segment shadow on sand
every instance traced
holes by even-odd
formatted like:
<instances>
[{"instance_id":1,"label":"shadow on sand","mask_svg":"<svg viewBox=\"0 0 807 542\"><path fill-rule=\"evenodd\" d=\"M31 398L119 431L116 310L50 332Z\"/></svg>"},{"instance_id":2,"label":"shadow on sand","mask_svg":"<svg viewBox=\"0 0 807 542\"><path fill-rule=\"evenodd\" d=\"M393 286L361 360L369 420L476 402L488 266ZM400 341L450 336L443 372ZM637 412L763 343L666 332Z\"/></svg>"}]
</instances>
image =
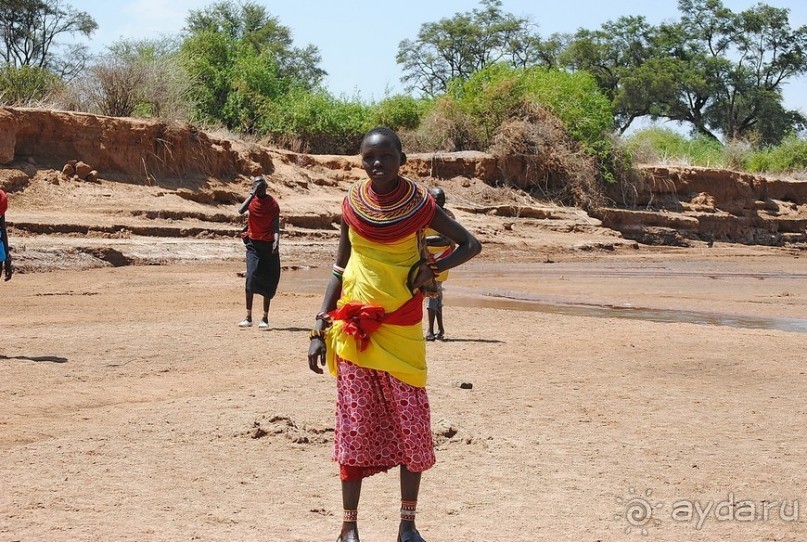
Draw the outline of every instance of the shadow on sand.
<instances>
[{"instance_id":1,"label":"shadow on sand","mask_svg":"<svg viewBox=\"0 0 807 542\"><path fill-rule=\"evenodd\" d=\"M68 362L68 358L56 356L8 356L0 354L0 360L24 360L36 362L45 362L60 363L64 363Z\"/></svg>"}]
</instances>

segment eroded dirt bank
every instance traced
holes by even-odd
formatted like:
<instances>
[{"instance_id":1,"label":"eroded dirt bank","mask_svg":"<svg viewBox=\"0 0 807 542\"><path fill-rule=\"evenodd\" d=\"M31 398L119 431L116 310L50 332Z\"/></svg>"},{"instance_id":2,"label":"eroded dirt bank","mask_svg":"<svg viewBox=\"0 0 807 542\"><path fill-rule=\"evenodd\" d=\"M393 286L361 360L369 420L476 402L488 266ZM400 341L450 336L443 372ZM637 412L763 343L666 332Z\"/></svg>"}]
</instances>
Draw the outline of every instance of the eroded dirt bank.
<instances>
[{"instance_id":1,"label":"eroded dirt bank","mask_svg":"<svg viewBox=\"0 0 807 542\"><path fill-rule=\"evenodd\" d=\"M303 155L204 133L189 125L30 109L0 108L3 129L0 146L0 186L10 194L11 210L7 213L20 272L77 266L84 267L239 257L238 246L230 244L243 223L235 210L247 191L251 175L265 174L283 209L284 238L300 245L299 253L311 252L296 264L320 257L320 248L335 236L340 201L350 183L364 175L357 157ZM664 245L698 247L723 242L804 248L807 244L807 182L765 178L728 171L688 168L646 167L643 180L631 186L613 186L609 195L616 205L590 212L554 205L530 196L523 188L535 187L542 181L512 174L513 168L482 152L411 155L404 173L446 188L449 208L493 250L482 257L538 260L550 252L573 253L595 250L634 250L639 246ZM511 186L502 186L500 173L506 169Z\"/></svg>"}]
</instances>

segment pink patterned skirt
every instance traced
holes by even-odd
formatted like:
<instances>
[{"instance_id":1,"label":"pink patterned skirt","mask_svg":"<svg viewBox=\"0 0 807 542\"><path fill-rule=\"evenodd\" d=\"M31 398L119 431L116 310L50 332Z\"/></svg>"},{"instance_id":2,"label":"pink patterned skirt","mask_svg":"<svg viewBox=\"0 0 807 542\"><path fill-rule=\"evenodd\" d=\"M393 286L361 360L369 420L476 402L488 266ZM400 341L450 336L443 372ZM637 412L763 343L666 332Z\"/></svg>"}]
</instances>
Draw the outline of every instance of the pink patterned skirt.
<instances>
[{"instance_id":1,"label":"pink patterned skirt","mask_svg":"<svg viewBox=\"0 0 807 542\"><path fill-rule=\"evenodd\" d=\"M337 357L338 370L337 383L337 403L333 459L340 464L341 480L354 481L403 464L410 472L423 472L435 464L435 458L431 431L429 402L425 388L419 388L402 382L385 372L360 367Z\"/></svg>"}]
</instances>

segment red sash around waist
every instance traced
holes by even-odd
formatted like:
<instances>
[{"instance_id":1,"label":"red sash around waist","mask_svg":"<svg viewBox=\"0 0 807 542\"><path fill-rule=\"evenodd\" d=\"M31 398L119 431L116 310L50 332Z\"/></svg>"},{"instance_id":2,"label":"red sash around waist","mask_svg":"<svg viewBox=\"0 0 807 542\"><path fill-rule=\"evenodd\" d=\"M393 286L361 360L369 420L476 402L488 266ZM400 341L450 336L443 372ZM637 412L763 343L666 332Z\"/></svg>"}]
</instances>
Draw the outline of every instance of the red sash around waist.
<instances>
[{"instance_id":1,"label":"red sash around waist","mask_svg":"<svg viewBox=\"0 0 807 542\"><path fill-rule=\"evenodd\" d=\"M363 351L368 347L370 335L378 329L382 324L399 325L413 325L422 321L423 297L419 291L417 294L393 312L386 313L384 308L378 306L363 304L359 302L351 302L329 313L333 320L343 320L342 330L349 335L354 336L359 343L359 351Z\"/></svg>"}]
</instances>

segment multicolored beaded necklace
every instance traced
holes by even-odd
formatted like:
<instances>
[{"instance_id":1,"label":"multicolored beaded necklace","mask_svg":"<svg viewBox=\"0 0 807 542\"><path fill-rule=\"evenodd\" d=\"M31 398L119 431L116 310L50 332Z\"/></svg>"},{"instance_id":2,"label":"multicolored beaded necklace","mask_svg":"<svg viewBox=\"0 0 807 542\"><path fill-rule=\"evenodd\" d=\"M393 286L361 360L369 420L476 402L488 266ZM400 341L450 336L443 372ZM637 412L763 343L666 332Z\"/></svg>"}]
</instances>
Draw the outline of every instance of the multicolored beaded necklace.
<instances>
[{"instance_id":1,"label":"multicolored beaded necklace","mask_svg":"<svg viewBox=\"0 0 807 542\"><path fill-rule=\"evenodd\" d=\"M399 177L399 181L394 190L387 194L377 194L372 188L372 179L367 179L356 182L351 186L342 206L343 216L347 223L362 236L374 241L393 241L404 237L427 226L434 215L436 204L424 186L404 177Z\"/></svg>"}]
</instances>

